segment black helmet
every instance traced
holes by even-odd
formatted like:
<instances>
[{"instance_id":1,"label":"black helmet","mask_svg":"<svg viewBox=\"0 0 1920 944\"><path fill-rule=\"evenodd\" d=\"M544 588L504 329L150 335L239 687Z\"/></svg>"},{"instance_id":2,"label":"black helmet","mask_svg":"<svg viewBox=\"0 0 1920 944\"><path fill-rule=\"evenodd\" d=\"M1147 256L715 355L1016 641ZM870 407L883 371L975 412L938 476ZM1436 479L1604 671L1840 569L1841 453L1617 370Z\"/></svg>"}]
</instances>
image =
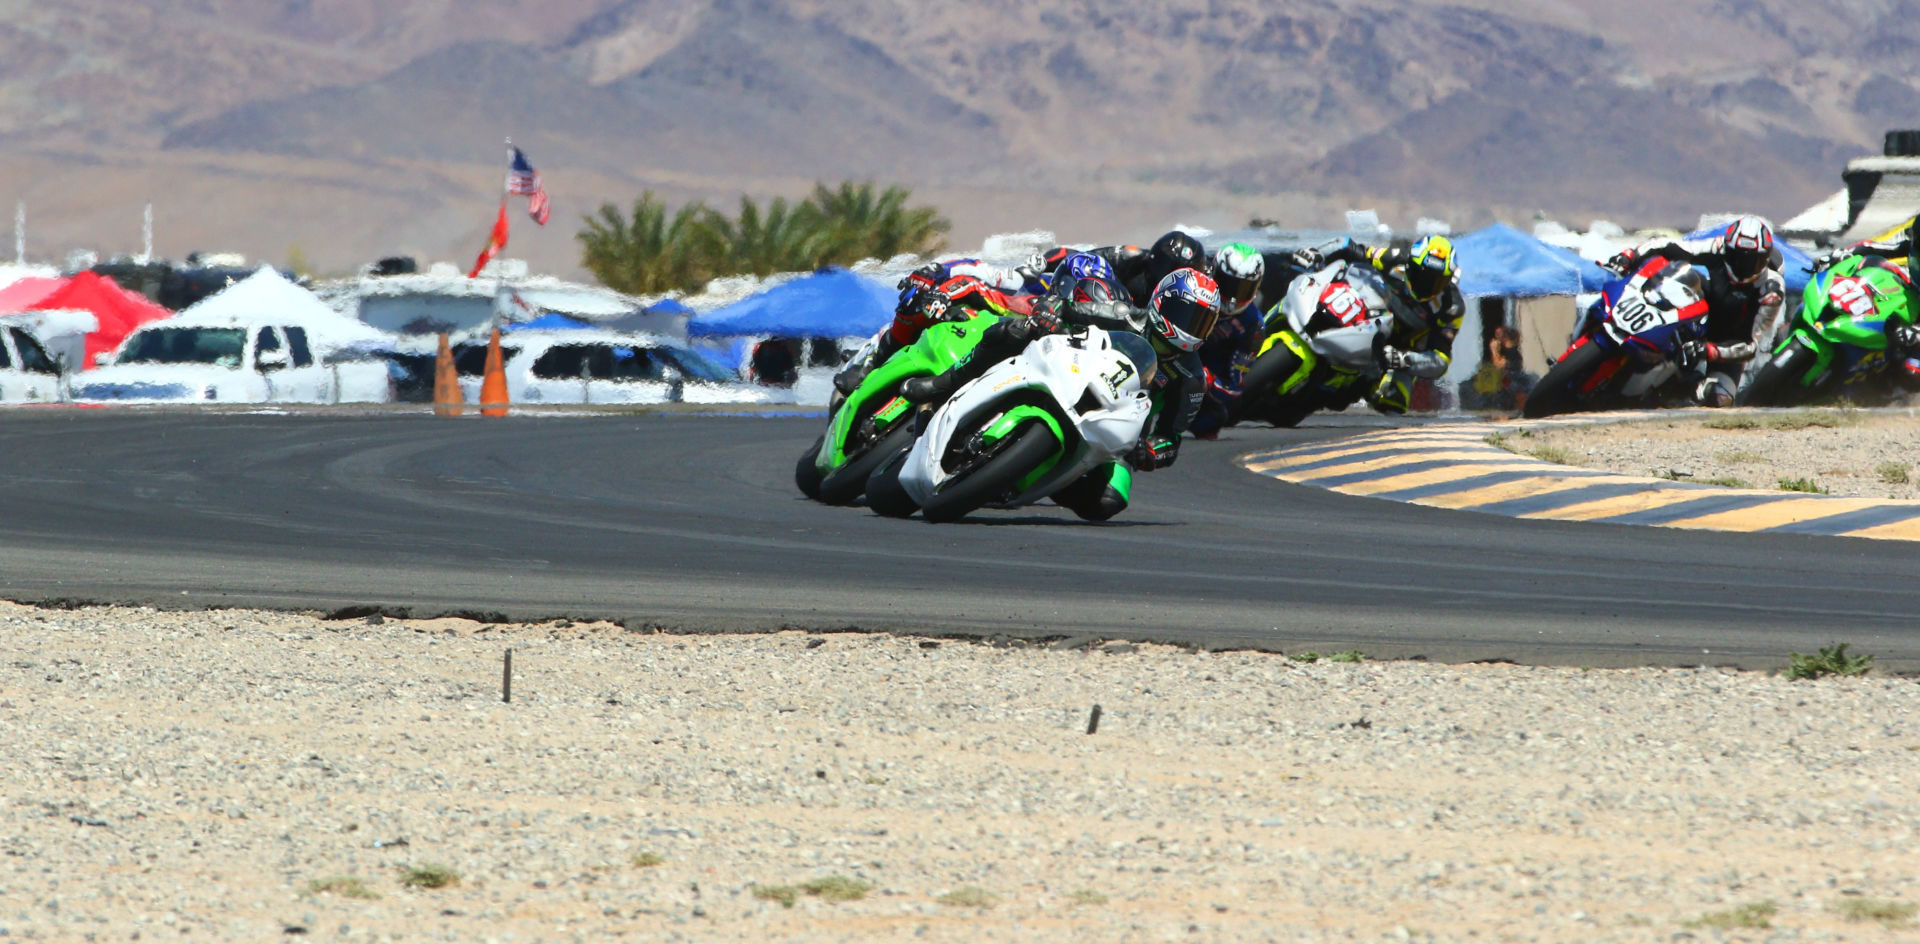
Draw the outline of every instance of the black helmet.
<instances>
[{"instance_id":1,"label":"black helmet","mask_svg":"<svg viewBox=\"0 0 1920 944\"><path fill-rule=\"evenodd\" d=\"M1185 268L1204 269L1206 265L1205 250L1199 240L1184 232L1177 230L1164 234L1150 248L1146 265L1147 285L1158 286L1165 277L1177 270Z\"/></svg>"}]
</instances>

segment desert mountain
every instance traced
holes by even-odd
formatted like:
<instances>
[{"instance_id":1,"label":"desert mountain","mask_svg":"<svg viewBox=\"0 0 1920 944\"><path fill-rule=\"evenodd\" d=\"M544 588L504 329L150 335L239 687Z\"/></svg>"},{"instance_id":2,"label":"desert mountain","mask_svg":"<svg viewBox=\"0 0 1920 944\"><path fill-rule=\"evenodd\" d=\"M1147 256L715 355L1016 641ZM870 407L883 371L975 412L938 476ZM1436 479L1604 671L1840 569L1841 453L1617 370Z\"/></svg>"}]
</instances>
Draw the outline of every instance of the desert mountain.
<instances>
[{"instance_id":1,"label":"desert mountain","mask_svg":"<svg viewBox=\"0 0 1920 944\"><path fill-rule=\"evenodd\" d=\"M274 258L294 246L328 269L400 249L448 259L475 251L497 192L502 138L512 135L545 172L561 212L549 231L516 230L514 250L548 267L571 267L577 215L650 186L675 200L800 192L814 179L867 178L908 185L956 217L958 243L998 230L1045 226L1074 238L1138 237L1178 219L1234 225L1255 214L1327 225L1343 206L1378 206L1400 223L1426 212L1467 226L1493 218L1613 216L1627 222L1685 223L1701 212L1750 208L1783 217L1835 190L1841 160L1873 150L1884 127L1920 124L1920 89L1907 59L1920 40L1920 0L1556 0L1373 1L1284 6L1252 0L936 4L915 0L440 0L386 5L367 0L74 0L56 5L0 0L0 149L18 170L0 194L29 202L38 255L76 244L124 251L140 201L159 203L164 253L218 244Z\"/></svg>"}]
</instances>

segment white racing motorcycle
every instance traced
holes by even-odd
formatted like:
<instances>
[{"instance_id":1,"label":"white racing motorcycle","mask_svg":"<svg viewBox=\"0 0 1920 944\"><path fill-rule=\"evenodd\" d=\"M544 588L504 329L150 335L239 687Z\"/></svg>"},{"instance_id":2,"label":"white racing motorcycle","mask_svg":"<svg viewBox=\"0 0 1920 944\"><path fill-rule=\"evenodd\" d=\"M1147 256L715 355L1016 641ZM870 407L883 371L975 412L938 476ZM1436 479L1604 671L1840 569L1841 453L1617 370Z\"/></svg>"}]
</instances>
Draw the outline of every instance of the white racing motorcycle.
<instances>
[{"instance_id":1,"label":"white racing motorcycle","mask_svg":"<svg viewBox=\"0 0 1920 944\"><path fill-rule=\"evenodd\" d=\"M866 487L870 508L885 516L906 517L918 509L929 522L952 522L983 506L1015 507L1038 503L1094 469L1126 454L1138 441L1152 409L1147 389L1158 365L1151 344L1139 335L1090 327L1036 339L1019 354L990 367L983 375L960 387L932 416L911 449L874 472Z\"/></svg>"}]
</instances>

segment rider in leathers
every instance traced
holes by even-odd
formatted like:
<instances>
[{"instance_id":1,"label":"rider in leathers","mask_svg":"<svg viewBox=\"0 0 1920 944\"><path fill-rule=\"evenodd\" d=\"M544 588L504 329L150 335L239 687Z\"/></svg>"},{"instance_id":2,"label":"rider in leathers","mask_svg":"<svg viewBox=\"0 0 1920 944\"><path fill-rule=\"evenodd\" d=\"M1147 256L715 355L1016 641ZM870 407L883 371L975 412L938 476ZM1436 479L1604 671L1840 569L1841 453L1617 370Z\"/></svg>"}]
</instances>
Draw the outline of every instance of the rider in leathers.
<instances>
[{"instance_id":1,"label":"rider in leathers","mask_svg":"<svg viewBox=\"0 0 1920 944\"><path fill-rule=\"evenodd\" d=\"M1150 392L1155 407L1138 444L1124 459L1096 468L1052 496L1057 503L1090 520L1107 520L1128 506L1132 473L1169 467L1177 460L1180 439L1198 410L1205 389L1204 372L1196 352L1162 344L1154 332L1155 316L1128 303L1119 287L1100 279L1082 279L1069 288L1063 281L1035 302L1031 316L1006 320L987 329L973 351L951 370L936 376L907 380L900 391L907 399L921 403L937 403L1002 360L1015 356L1034 338L1064 331L1068 325L1094 326L1113 331L1128 331L1146 335L1160 356Z\"/></svg>"},{"instance_id":2,"label":"rider in leathers","mask_svg":"<svg viewBox=\"0 0 1920 944\"><path fill-rule=\"evenodd\" d=\"M1863 242L1825 253L1814 261L1814 271L1823 271L1850 256L1859 255L1891 260L1905 257L1910 278L1920 274L1920 262L1913 255L1916 244L1920 244L1920 217L1916 217L1906 232L1891 240ZM1907 324L1894 327L1888 333L1888 359L1900 368L1900 382L1910 389L1920 388L1920 325Z\"/></svg>"},{"instance_id":3,"label":"rider in leathers","mask_svg":"<svg viewBox=\"0 0 1920 944\"><path fill-rule=\"evenodd\" d=\"M1358 389L1373 408L1383 413L1404 414L1410 407L1412 385L1416 379L1438 380L1450 367L1451 351L1466 308L1457 282L1457 264L1451 242L1445 235L1424 237L1408 249L1373 248L1348 239L1328 253L1306 248L1295 253L1294 266L1311 273L1334 261L1368 265L1386 276L1389 304L1395 316L1394 326L1377 359L1383 375L1371 392ZM1348 404L1331 404L1336 410Z\"/></svg>"},{"instance_id":4,"label":"rider in leathers","mask_svg":"<svg viewBox=\"0 0 1920 944\"><path fill-rule=\"evenodd\" d=\"M887 361L893 354L917 341L926 328L939 321L961 319L986 310L1006 314L1025 314L1027 303L1019 294L1032 289L1032 278L1022 269L1010 270L975 259L956 259L920 267L898 282L899 295L893 321L879 338L871 356L848 364L834 378L835 388L842 394L852 393L871 371Z\"/></svg>"},{"instance_id":5,"label":"rider in leathers","mask_svg":"<svg viewBox=\"0 0 1920 944\"><path fill-rule=\"evenodd\" d=\"M1708 275L1706 299L1708 306L1705 338L1692 349L1706 370L1693 391L1695 403L1706 406L1731 406L1745 367L1758 356L1768 351L1779 325L1785 294L1782 257L1769 226L1755 216L1737 218L1719 234L1710 238L1657 241L1624 251L1607 262L1606 267L1624 275L1636 270L1652 257L1699 265Z\"/></svg>"},{"instance_id":6,"label":"rider in leathers","mask_svg":"<svg viewBox=\"0 0 1920 944\"><path fill-rule=\"evenodd\" d=\"M1046 251L1019 271L1039 270L1052 272L1059 262L1077 252L1086 252L1102 258L1112 266L1129 299L1138 308L1146 308L1151 296L1165 276L1181 268L1207 269L1205 250L1197 238L1175 229L1163 235L1146 249L1131 245L1106 246L1088 250L1077 250L1061 247Z\"/></svg>"}]
</instances>

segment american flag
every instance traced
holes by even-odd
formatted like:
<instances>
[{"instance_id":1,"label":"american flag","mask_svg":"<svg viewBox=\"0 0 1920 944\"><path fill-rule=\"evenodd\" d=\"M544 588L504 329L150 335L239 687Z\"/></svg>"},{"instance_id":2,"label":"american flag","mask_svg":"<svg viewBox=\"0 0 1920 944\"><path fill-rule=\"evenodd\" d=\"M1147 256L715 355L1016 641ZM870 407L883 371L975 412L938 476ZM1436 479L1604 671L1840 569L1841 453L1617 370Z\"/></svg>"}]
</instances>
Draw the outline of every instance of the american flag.
<instances>
[{"instance_id":1,"label":"american flag","mask_svg":"<svg viewBox=\"0 0 1920 944\"><path fill-rule=\"evenodd\" d=\"M550 201L539 174L531 165L522 151L517 147L511 147L512 159L506 181L506 190L508 194L529 196L528 213L538 225L545 226L549 220L551 212Z\"/></svg>"}]
</instances>

